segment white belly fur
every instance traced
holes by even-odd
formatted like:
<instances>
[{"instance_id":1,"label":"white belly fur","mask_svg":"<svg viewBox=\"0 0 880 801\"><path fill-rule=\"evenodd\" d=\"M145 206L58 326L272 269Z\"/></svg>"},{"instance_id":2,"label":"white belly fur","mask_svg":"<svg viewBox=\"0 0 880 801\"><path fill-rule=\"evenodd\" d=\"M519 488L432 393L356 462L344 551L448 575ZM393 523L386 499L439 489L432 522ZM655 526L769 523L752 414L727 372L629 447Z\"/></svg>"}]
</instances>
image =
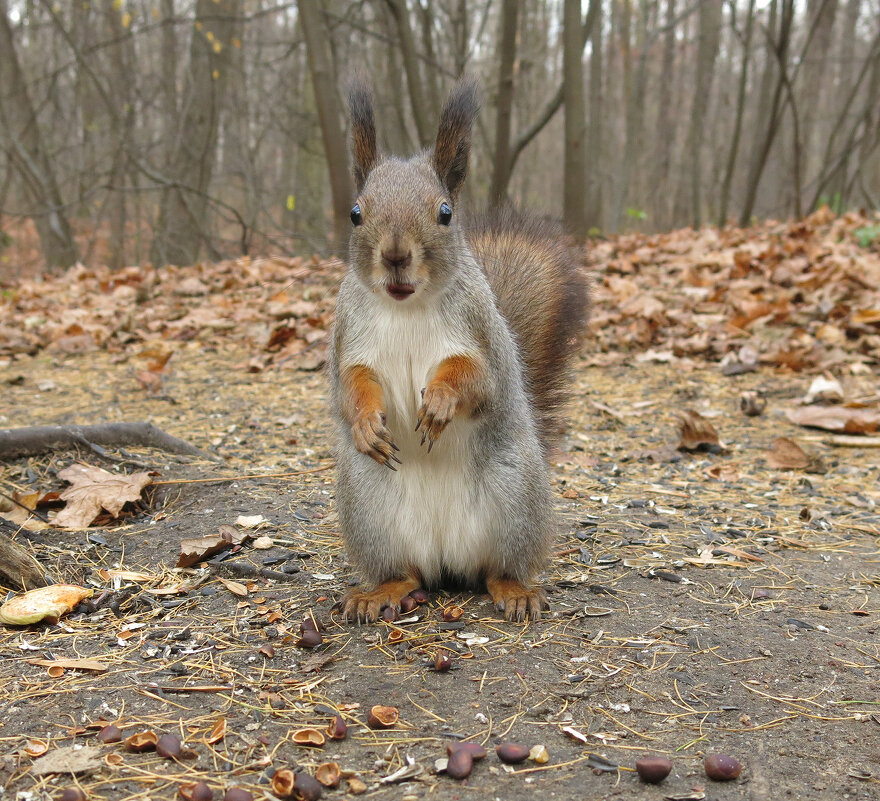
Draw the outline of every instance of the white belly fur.
<instances>
[{"instance_id":1,"label":"white belly fur","mask_svg":"<svg viewBox=\"0 0 880 801\"><path fill-rule=\"evenodd\" d=\"M415 429L422 391L445 357L475 351L472 343L449 335L457 327L443 319L437 309L417 307L402 309L380 302L369 333L357 338L355 351L345 354L352 364L362 364L375 370L383 390L388 426L403 462L395 474L376 464L375 468L383 472L382 483L388 508L384 518L402 561L419 569L426 582L438 579L443 568L466 579L473 579L493 560L494 544L493 521L499 520L497 501L480 487L471 471L473 422L468 419L453 419L429 453Z\"/></svg>"}]
</instances>

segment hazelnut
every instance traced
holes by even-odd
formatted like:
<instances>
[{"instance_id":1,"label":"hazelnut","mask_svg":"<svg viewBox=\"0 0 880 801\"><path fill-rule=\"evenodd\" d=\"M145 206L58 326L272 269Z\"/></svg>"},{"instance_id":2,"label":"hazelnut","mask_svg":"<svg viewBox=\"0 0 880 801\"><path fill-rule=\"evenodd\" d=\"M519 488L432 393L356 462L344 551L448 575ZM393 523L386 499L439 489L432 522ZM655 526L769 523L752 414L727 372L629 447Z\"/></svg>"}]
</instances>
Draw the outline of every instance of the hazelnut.
<instances>
[{"instance_id":1,"label":"hazelnut","mask_svg":"<svg viewBox=\"0 0 880 801\"><path fill-rule=\"evenodd\" d=\"M390 606L385 608L382 612L382 619L386 622L392 622L397 619L397 615L394 609Z\"/></svg>"},{"instance_id":2,"label":"hazelnut","mask_svg":"<svg viewBox=\"0 0 880 801\"><path fill-rule=\"evenodd\" d=\"M452 660L449 655L438 652L435 657L434 666L434 670L437 672L446 672L452 667Z\"/></svg>"},{"instance_id":3,"label":"hazelnut","mask_svg":"<svg viewBox=\"0 0 880 801\"><path fill-rule=\"evenodd\" d=\"M455 779L463 779L470 775L473 767L473 759L466 749L456 749L450 752L447 764L446 774Z\"/></svg>"},{"instance_id":4,"label":"hazelnut","mask_svg":"<svg viewBox=\"0 0 880 801\"><path fill-rule=\"evenodd\" d=\"M304 772L296 774L294 793L295 797L304 801L316 801L320 799L323 791L322 786L314 777L307 773Z\"/></svg>"},{"instance_id":5,"label":"hazelnut","mask_svg":"<svg viewBox=\"0 0 880 801\"><path fill-rule=\"evenodd\" d=\"M704 763L705 772L708 777L716 781L729 781L738 777L742 769L741 764L731 756L723 754L711 754L706 756Z\"/></svg>"},{"instance_id":6,"label":"hazelnut","mask_svg":"<svg viewBox=\"0 0 880 801\"><path fill-rule=\"evenodd\" d=\"M416 608L418 604L413 597L408 595L401 599L401 611L407 614L411 612Z\"/></svg>"},{"instance_id":7,"label":"hazelnut","mask_svg":"<svg viewBox=\"0 0 880 801\"><path fill-rule=\"evenodd\" d=\"M412 591L409 595L415 600L418 605L421 605L427 603L429 599L428 593L424 590L420 588Z\"/></svg>"},{"instance_id":8,"label":"hazelnut","mask_svg":"<svg viewBox=\"0 0 880 801\"><path fill-rule=\"evenodd\" d=\"M347 734L347 726L341 716L337 715L333 721L332 720L325 731L330 740L342 740L346 738Z\"/></svg>"},{"instance_id":9,"label":"hazelnut","mask_svg":"<svg viewBox=\"0 0 880 801\"><path fill-rule=\"evenodd\" d=\"M122 731L114 724L109 724L101 729L98 733L97 736L98 741L102 743L115 743L121 741L122 737Z\"/></svg>"},{"instance_id":10,"label":"hazelnut","mask_svg":"<svg viewBox=\"0 0 880 801\"><path fill-rule=\"evenodd\" d=\"M88 797L84 791L79 787L75 786L71 786L64 789L59 797L59 801L85 801Z\"/></svg>"},{"instance_id":11,"label":"hazelnut","mask_svg":"<svg viewBox=\"0 0 880 801\"><path fill-rule=\"evenodd\" d=\"M296 646L302 648L313 648L322 644L323 640L322 635L316 630L303 627L302 636L296 641Z\"/></svg>"},{"instance_id":12,"label":"hazelnut","mask_svg":"<svg viewBox=\"0 0 880 801\"><path fill-rule=\"evenodd\" d=\"M447 753L451 756L453 752L462 750L467 752L474 761L484 759L487 753L485 747L478 743L474 742L449 742L447 745Z\"/></svg>"},{"instance_id":13,"label":"hazelnut","mask_svg":"<svg viewBox=\"0 0 880 801\"><path fill-rule=\"evenodd\" d=\"M253 801L253 797L251 793L243 788L235 786L228 789L224 795L223 801Z\"/></svg>"},{"instance_id":14,"label":"hazelnut","mask_svg":"<svg viewBox=\"0 0 880 801\"><path fill-rule=\"evenodd\" d=\"M456 606L450 606L443 610L442 617L445 622L456 622L463 616L464 612L463 608Z\"/></svg>"},{"instance_id":15,"label":"hazelnut","mask_svg":"<svg viewBox=\"0 0 880 801\"><path fill-rule=\"evenodd\" d=\"M182 749L180 739L174 735L167 734L159 737L155 745L156 752L162 757L172 759L179 757Z\"/></svg>"},{"instance_id":16,"label":"hazelnut","mask_svg":"<svg viewBox=\"0 0 880 801\"><path fill-rule=\"evenodd\" d=\"M529 757L530 750L527 746L509 742L500 744L496 748L496 752L500 760L507 764L517 764L522 762Z\"/></svg>"},{"instance_id":17,"label":"hazelnut","mask_svg":"<svg viewBox=\"0 0 880 801\"><path fill-rule=\"evenodd\" d=\"M651 784L657 784L667 777L671 771L672 767L672 762L667 758L660 756L649 756L639 759L636 763L636 770L639 776L642 781Z\"/></svg>"},{"instance_id":18,"label":"hazelnut","mask_svg":"<svg viewBox=\"0 0 880 801\"><path fill-rule=\"evenodd\" d=\"M191 801L213 801L214 797L214 792L205 782L199 781L192 787L191 794Z\"/></svg>"}]
</instances>

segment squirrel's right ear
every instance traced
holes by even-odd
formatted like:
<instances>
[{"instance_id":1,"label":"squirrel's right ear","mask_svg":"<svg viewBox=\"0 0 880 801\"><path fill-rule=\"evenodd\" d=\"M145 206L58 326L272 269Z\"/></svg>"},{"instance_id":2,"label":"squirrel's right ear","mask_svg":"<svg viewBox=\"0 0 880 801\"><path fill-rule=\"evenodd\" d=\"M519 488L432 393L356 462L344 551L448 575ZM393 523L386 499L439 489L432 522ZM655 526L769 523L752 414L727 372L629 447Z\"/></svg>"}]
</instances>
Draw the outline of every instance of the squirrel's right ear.
<instances>
[{"instance_id":1,"label":"squirrel's right ear","mask_svg":"<svg viewBox=\"0 0 880 801\"><path fill-rule=\"evenodd\" d=\"M478 84L474 78L464 76L453 88L442 112L432 161L435 171L452 197L456 196L466 176L470 148L472 127L479 109Z\"/></svg>"},{"instance_id":2,"label":"squirrel's right ear","mask_svg":"<svg viewBox=\"0 0 880 801\"><path fill-rule=\"evenodd\" d=\"M353 158L353 171L358 194L362 191L370 171L374 168L378 160L372 91L363 79L355 77L349 87L349 106L351 118L351 147Z\"/></svg>"}]
</instances>

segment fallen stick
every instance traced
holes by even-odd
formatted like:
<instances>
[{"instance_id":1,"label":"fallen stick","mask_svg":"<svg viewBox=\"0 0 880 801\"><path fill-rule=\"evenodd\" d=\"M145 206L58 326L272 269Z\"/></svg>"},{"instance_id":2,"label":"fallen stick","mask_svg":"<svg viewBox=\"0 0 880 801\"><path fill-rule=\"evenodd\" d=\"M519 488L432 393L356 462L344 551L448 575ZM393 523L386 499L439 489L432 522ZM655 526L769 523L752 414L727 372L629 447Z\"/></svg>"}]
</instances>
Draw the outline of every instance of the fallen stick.
<instances>
[{"instance_id":1,"label":"fallen stick","mask_svg":"<svg viewBox=\"0 0 880 801\"><path fill-rule=\"evenodd\" d=\"M13 540L4 533L0 531L0 573L16 586L26 590L46 586L50 583L39 563L29 554L27 550Z\"/></svg>"},{"instance_id":2,"label":"fallen stick","mask_svg":"<svg viewBox=\"0 0 880 801\"><path fill-rule=\"evenodd\" d=\"M146 422L129 423L106 423L93 425L39 426L11 429L0 429L0 460L9 460L25 456L31 456L74 445L80 445L95 450L94 446L118 447L123 446L151 447L167 452L194 456L214 461L220 461L217 457L203 451L178 438L172 436Z\"/></svg>"}]
</instances>

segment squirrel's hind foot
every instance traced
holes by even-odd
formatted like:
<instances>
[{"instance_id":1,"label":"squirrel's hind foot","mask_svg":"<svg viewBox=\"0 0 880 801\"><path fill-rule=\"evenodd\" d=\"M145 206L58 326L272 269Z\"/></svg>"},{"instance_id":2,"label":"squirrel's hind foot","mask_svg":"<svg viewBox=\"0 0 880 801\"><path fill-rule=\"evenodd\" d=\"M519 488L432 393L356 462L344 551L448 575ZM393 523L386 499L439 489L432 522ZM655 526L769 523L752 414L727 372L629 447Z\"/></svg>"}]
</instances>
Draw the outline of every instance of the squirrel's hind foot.
<instances>
[{"instance_id":1,"label":"squirrel's hind foot","mask_svg":"<svg viewBox=\"0 0 880 801\"><path fill-rule=\"evenodd\" d=\"M419 588L420 583L416 578L409 577L388 581L379 585L373 590L366 590L361 587L353 588L344 596L339 605L346 620L361 622L374 622L379 618L383 609L389 607L399 612L402 599L412 591Z\"/></svg>"},{"instance_id":2,"label":"squirrel's hind foot","mask_svg":"<svg viewBox=\"0 0 880 801\"><path fill-rule=\"evenodd\" d=\"M487 578L486 582L488 590L497 609L504 613L508 621L522 622L529 619L534 620L540 616L541 611L548 607L545 593L542 589L535 587L528 587L519 581L512 579Z\"/></svg>"}]
</instances>

